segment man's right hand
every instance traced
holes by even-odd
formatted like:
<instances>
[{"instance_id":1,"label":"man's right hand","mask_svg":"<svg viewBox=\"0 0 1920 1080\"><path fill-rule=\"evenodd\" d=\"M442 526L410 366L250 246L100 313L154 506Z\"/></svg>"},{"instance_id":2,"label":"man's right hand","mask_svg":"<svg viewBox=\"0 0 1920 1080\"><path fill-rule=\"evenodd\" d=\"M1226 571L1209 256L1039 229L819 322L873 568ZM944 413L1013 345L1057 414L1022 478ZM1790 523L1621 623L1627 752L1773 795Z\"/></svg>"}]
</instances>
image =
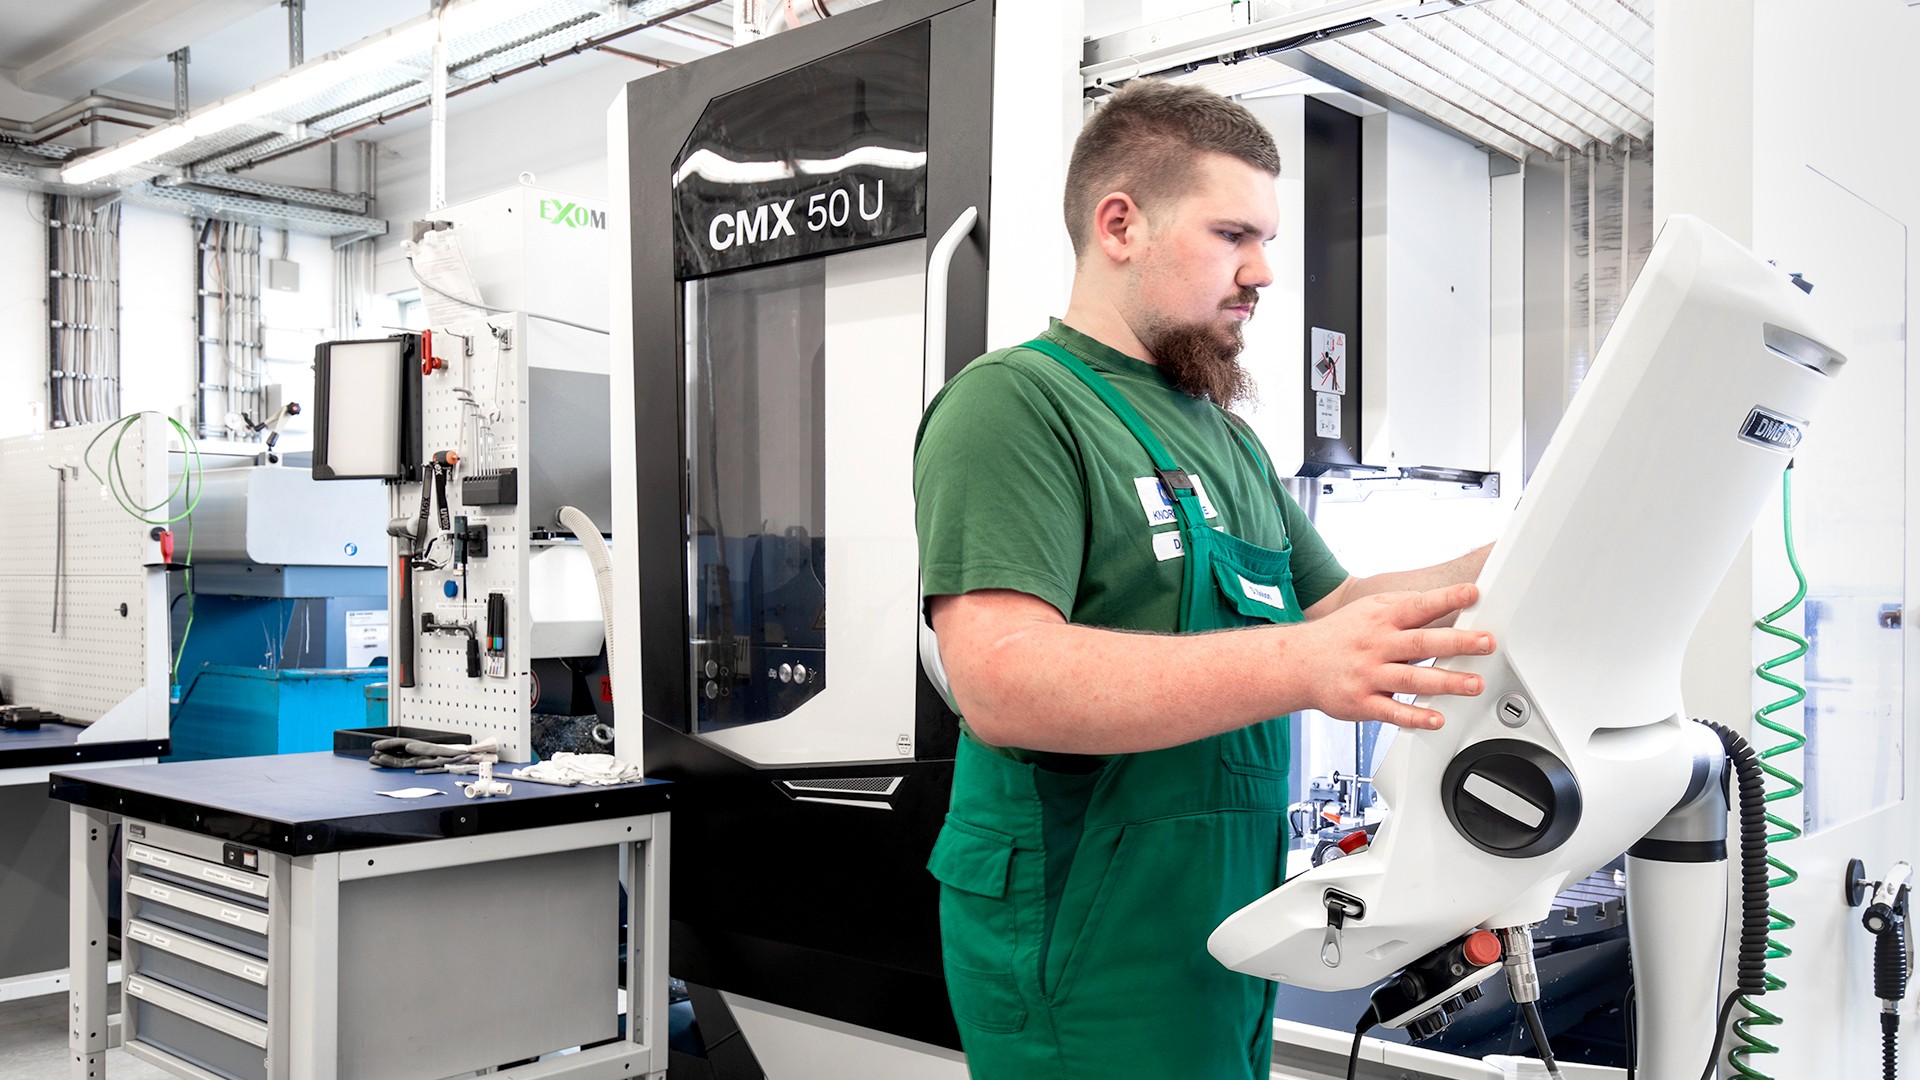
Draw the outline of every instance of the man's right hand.
<instances>
[{"instance_id":1,"label":"man's right hand","mask_svg":"<svg viewBox=\"0 0 1920 1080\"><path fill-rule=\"evenodd\" d=\"M1380 721L1408 728L1435 729L1445 721L1442 713L1394 700L1400 694L1477 696L1485 687L1479 675L1416 665L1423 660L1491 654L1495 646L1491 633L1431 625L1472 605L1478 598L1477 586L1464 584L1420 592L1394 592L1363 596L1305 625L1280 629L1290 663L1304 663L1318 675L1310 689L1312 707L1337 718L1352 721Z\"/></svg>"}]
</instances>

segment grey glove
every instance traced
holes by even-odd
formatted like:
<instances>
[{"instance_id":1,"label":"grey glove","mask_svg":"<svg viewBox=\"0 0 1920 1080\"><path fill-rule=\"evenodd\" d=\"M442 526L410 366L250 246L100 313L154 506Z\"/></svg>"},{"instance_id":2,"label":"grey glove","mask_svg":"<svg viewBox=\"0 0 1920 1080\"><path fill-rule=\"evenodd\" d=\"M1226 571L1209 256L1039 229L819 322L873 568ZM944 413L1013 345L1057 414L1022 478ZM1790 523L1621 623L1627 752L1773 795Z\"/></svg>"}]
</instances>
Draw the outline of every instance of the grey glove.
<instances>
[{"instance_id":1,"label":"grey glove","mask_svg":"<svg viewBox=\"0 0 1920 1080\"><path fill-rule=\"evenodd\" d=\"M372 766L384 768L409 768L414 769L445 766L468 763L473 757L471 746L461 744L443 744L399 737L376 740L372 745L374 753L368 758Z\"/></svg>"}]
</instances>

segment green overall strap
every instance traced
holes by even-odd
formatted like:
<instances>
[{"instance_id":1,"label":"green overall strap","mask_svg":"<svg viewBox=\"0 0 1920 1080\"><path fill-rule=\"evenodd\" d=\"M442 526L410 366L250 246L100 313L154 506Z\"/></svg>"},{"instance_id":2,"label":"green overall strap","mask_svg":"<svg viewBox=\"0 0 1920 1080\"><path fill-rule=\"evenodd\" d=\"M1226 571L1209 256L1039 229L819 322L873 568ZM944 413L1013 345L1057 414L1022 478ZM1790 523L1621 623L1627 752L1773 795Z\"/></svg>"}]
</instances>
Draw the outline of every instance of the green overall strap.
<instances>
[{"instance_id":1,"label":"green overall strap","mask_svg":"<svg viewBox=\"0 0 1920 1080\"><path fill-rule=\"evenodd\" d=\"M1249 426L1246 421L1227 409L1215 406L1238 438L1240 443L1260 470L1263 479L1272 489L1273 479L1265 458L1257 448Z\"/></svg>"},{"instance_id":2,"label":"green overall strap","mask_svg":"<svg viewBox=\"0 0 1920 1080\"><path fill-rule=\"evenodd\" d=\"M1205 528L1204 518L1191 476L1178 466L1135 408L1104 378L1067 350L1048 340L1036 338L1021 346L1047 355L1068 369L1102 400L1143 446L1151 459L1161 484L1174 508L1185 544L1191 546L1190 538L1196 530Z\"/></svg>"}]
</instances>

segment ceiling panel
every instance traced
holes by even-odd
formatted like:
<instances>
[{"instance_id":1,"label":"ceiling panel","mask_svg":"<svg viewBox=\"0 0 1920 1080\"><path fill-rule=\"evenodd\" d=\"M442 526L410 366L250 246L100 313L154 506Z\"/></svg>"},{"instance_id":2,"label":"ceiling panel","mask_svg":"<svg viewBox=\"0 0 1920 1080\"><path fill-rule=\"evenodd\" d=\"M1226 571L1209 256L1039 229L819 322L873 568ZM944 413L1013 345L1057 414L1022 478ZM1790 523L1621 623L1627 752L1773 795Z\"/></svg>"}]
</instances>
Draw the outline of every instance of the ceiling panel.
<instances>
[{"instance_id":1,"label":"ceiling panel","mask_svg":"<svg viewBox=\"0 0 1920 1080\"><path fill-rule=\"evenodd\" d=\"M1442 13L1392 23L1371 31L1301 48L1304 54L1399 99L1481 143L1516 158L1648 138L1652 131L1653 0L1485 0Z\"/></svg>"},{"instance_id":2,"label":"ceiling panel","mask_svg":"<svg viewBox=\"0 0 1920 1080\"><path fill-rule=\"evenodd\" d=\"M1647 139L1651 133L1655 0L1248 0L1225 10L1215 7L1094 38L1084 50L1082 76L1095 93L1144 74L1198 82L1228 94L1256 94L1284 86L1304 72L1346 90L1391 98L1491 149L1517 159Z\"/></svg>"}]
</instances>

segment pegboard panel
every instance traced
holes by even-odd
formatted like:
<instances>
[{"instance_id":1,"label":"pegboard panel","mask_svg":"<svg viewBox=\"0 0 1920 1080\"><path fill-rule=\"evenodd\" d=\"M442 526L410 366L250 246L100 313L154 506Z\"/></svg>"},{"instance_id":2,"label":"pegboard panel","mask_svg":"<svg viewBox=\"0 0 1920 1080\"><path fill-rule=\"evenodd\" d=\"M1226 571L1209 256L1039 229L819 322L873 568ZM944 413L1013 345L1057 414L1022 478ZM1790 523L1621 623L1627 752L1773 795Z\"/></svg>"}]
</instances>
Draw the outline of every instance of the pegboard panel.
<instances>
[{"instance_id":1,"label":"pegboard panel","mask_svg":"<svg viewBox=\"0 0 1920 1080\"><path fill-rule=\"evenodd\" d=\"M486 555L455 566L453 540L440 528L437 496L425 535L438 537L428 556L437 568L414 571L415 618L468 627L485 639L490 596L501 595L505 608L506 649L500 661L483 653L483 674L469 677L466 632L416 633L415 687L389 686L390 709L397 724L465 732L474 739L498 738L504 761L531 760L531 626L526 605L529 551L528 478L520 447L528 424L527 326L522 315L499 315L436 327L432 350L446 365L423 378L422 411L423 448L428 456L451 449L460 456L445 485L449 516L487 527ZM467 505L461 494L462 480L508 469L518 473L518 497L513 505ZM396 484L392 490L393 515L418 516L422 483Z\"/></svg>"},{"instance_id":2,"label":"pegboard panel","mask_svg":"<svg viewBox=\"0 0 1920 1080\"><path fill-rule=\"evenodd\" d=\"M100 433L125 422L119 421L0 440L0 505L6 506L8 559L0 560L0 690L8 701L37 705L86 724L98 719L138 690L166 686L167 629L164 570L146 567L160 557L148 525L129 515L88 469L82 454ZM147 507L162 502L168 490L165 424L157 414L144 414L120 438L119 464L128 497ZM166 729L165 694L153 693L145 728L133 737L162 737ZM93 451L93 467L107 476L116 435L109 430Z\"/></svg>"}]
</instances>

